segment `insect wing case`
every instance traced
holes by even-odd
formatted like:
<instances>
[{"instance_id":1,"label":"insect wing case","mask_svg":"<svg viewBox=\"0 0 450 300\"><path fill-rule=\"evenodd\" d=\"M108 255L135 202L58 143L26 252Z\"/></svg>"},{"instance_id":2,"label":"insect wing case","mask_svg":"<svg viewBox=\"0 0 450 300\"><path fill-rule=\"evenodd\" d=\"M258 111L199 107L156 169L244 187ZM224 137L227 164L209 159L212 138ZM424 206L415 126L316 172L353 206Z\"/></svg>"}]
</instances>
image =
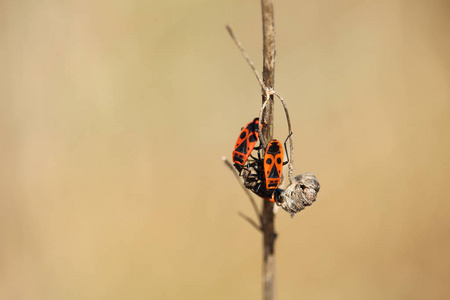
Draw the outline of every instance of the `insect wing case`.
<instances>
[{"instance_id":1,"label":"insect wing case","mask_svg":"<svg viewBox=\"0 0 450 300\"><path fill-rule=\"evenodd\" d=\"M277 189L281 181L282 172L283 166L283 149L281 143L277 140L271 140L268 144L265 154L264 159L264 172L266 184L266 189L269 190Z\"/></svg>"},{"instance_id":2,"label":"insect wing case","mask_svg":"<svg viewBox=\"0 0 450 300\"><path fill-rule=\"evenodd\" d=\"M254 148L259 136L259 130L258 132L259 123L259 119L255 118L252 122L248 123L242 130L237 140L232 154L232 158L234 163L237 168L243 167Z\"/></svg>"}]
</instances>

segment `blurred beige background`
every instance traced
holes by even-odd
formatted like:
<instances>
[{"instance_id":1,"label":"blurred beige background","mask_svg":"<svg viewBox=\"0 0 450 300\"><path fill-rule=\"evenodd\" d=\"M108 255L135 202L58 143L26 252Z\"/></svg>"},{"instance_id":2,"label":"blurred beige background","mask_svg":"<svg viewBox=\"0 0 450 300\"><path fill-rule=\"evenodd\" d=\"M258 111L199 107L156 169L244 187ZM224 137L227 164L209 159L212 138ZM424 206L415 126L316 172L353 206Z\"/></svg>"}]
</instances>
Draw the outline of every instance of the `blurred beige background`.
<instances>
[{"instance_id":1,"label":"blurred beige background","mask_svg":"<svg viewBox=\"0 0 450 300\"><path fill-rule=\"evenodd\" d=\"M253 216L251 206L229 170L224 167L221 156L230 156L240 128L258 114L261 99L258 83L227 34L225 24L230 24L260 70L262 58L260 2L256 1L54 1L0 1L0 299L259 299L260 291L261 240L259 234L236 214L239 210ZM450 5L448 1L285 1L275 1L277 54L276 89L285 96L293 122L296 156L294 173L315 172L322 186L317 202L293 219L281 210L277 216L277 270L279 299L445 299L450 291L449 151L450 147ZM287 131L280 104L276 108L276 136L283 140Z\"/></svg>"}]
</instances>

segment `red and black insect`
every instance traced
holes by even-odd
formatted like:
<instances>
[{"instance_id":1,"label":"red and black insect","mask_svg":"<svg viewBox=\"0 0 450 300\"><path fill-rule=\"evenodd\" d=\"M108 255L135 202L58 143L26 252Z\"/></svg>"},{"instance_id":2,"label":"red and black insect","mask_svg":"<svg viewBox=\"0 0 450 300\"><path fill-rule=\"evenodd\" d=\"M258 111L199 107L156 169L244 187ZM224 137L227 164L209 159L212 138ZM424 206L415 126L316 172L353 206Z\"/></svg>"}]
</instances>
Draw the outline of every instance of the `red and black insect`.
<instances>
[{"instance_id":1,"label":"red and black insect","mask_svg":"<svg viewBox=\"0 0 450 300\"><path fill-rule=\"evenodd\" d=\"M265 199L280 205L278 200L282 190L278 188L282 178L282 171L283 165L287 164L289 160L283 163L283 151L282 144L277 140L271 140L265 149L265 151L261 151L261 145L255 147L259 137L259 118L255 118L254 120L243 127L235 145L232 156L235 167L244 180L244 186L259 196ZM257 158L251 155L254 150L257 150ZM261 158L261 152L263 152L265 157ZM287 140L292 132L285 141L285 149Z\"/></svg>"},{"instance_id":2,"label":"red and black insect","mask_svg":"<svg viewBox=\"0 0 450 300\"><path fill-rule=\"evenodd\" d=\"M268 190L272 190L277 189L281 181L283 165L287 163L283 163L283 149L281 144L278 140L274 139L269 142L265 152L264 159L264 172L266 188Z\"/></svg>"},{"instance_id":3,"label":"red and black insect","mask_svg":"<svg viewBox=\"0 0 450 300\"><path fill-rule=\"evenodd\" d=\"M233 161L236 168L240 173L241 171L255 147L256 142L258 141L259 133L259 118L255 118L252 122L248 123L245 127L243 127L239 136L236 142L232 156Z\"/></svg>"},{"instance_id":4,"label":"red and black insect","mask_svg":"<svg viewBox=\"0 0 450 300\"><path fill-rule=\"evenodd\" d=\"M280 206L278 199L282 191L282 190L278 188L282 178L282 171L283 165L287 164L289 160L287 153L287 161L283 163L283 151L282 144L277 140L271 140L265 149L263 159L261 159L259 151L257 159L252 156L252 158L244 169L242 176L244 179L244 186L249 189L259 196L265 199L276 203ZM285 149L287 140L286 138L285 145Z\"/></svg>"}]
</instances>

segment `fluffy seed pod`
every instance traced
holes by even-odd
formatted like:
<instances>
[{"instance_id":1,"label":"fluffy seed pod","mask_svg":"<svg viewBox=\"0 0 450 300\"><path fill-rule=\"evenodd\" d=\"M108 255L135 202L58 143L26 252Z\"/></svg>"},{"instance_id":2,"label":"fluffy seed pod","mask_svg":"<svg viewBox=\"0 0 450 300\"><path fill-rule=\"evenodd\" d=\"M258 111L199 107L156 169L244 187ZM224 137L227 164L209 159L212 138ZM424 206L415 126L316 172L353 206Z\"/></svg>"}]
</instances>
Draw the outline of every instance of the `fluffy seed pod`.
<instances>
[{"instance_id":1,"label":"fluffy seed pod","mask_svg":"<svg viewBox=\"0 0 450 300\"><path fill-rule=\"evenodd\" d=\"M320 189L320 185L317 179L314 174L310 173L304 173L295 177L295 180L281 193L280 197L281 207L290 214L293 219L296 213L300 212L302 210L307 206L309 206L316 201L317 194Z\"/></svg>"}]
</instances>

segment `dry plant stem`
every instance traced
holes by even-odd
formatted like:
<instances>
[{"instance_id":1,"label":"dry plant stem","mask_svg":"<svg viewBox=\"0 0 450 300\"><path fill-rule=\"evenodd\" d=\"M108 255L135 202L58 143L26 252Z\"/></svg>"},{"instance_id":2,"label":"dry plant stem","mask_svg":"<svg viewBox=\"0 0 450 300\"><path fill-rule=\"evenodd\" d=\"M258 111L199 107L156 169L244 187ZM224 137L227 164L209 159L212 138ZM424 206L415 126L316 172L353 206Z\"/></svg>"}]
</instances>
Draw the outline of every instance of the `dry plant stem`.
<instances>
[{"instance_id":1,"label":"dry plant stem","mask_svg":"<svg viewBox=\"0 0 450 300\"><path fill-rule=\"evenodd\" d=\"M263 241L263 295L263 300L271 300L275 299L275 243L276 235L274 225L274 219L273 202L264 201L262 216L264 236ZM261 0L263 32L263 85L269 89L273 89L274 85L275 55L275 37L273 11L273 4L272 0ZM273 136L274 111L273 96L266 93L267 89L263 89L263 105L268 99L268 103L265 109L263 117L265 124L265 129L260 136L264 136L264 141L270 141Z\"/></svg>"},{"instance_id":2,"label":"dry plant stem","mask_svg":"<svg viewBox=\"0 0 450 300\"><path fill-rule=\"evenodd\" d=\"M261 0L263 25L263 75L262 79L248 55L239 41L237 40L229 26L227 26L227 30L235 43L241 52L257 78L262 90L262 105L259 118L261 122L259 123L260 139L260 143L264 149L273 136L274 112L274 95L278 97L282 103L288 124L289 134L292 134L290 119L287 107L281 95L274 90L275 50L275 37L273 13L273 0ZM275 299L275 243L276 235L274 227L274 206L273 202L263 201L263 207L261 223L264 236L263 243L263 249L264 253L263 260L263 300L271 300ZM293 175L293 139L290 135L290 157L288 177L291 184L294 180ZM262 127L264 123L264 131Z\"/></svg>"}]
</instances>

